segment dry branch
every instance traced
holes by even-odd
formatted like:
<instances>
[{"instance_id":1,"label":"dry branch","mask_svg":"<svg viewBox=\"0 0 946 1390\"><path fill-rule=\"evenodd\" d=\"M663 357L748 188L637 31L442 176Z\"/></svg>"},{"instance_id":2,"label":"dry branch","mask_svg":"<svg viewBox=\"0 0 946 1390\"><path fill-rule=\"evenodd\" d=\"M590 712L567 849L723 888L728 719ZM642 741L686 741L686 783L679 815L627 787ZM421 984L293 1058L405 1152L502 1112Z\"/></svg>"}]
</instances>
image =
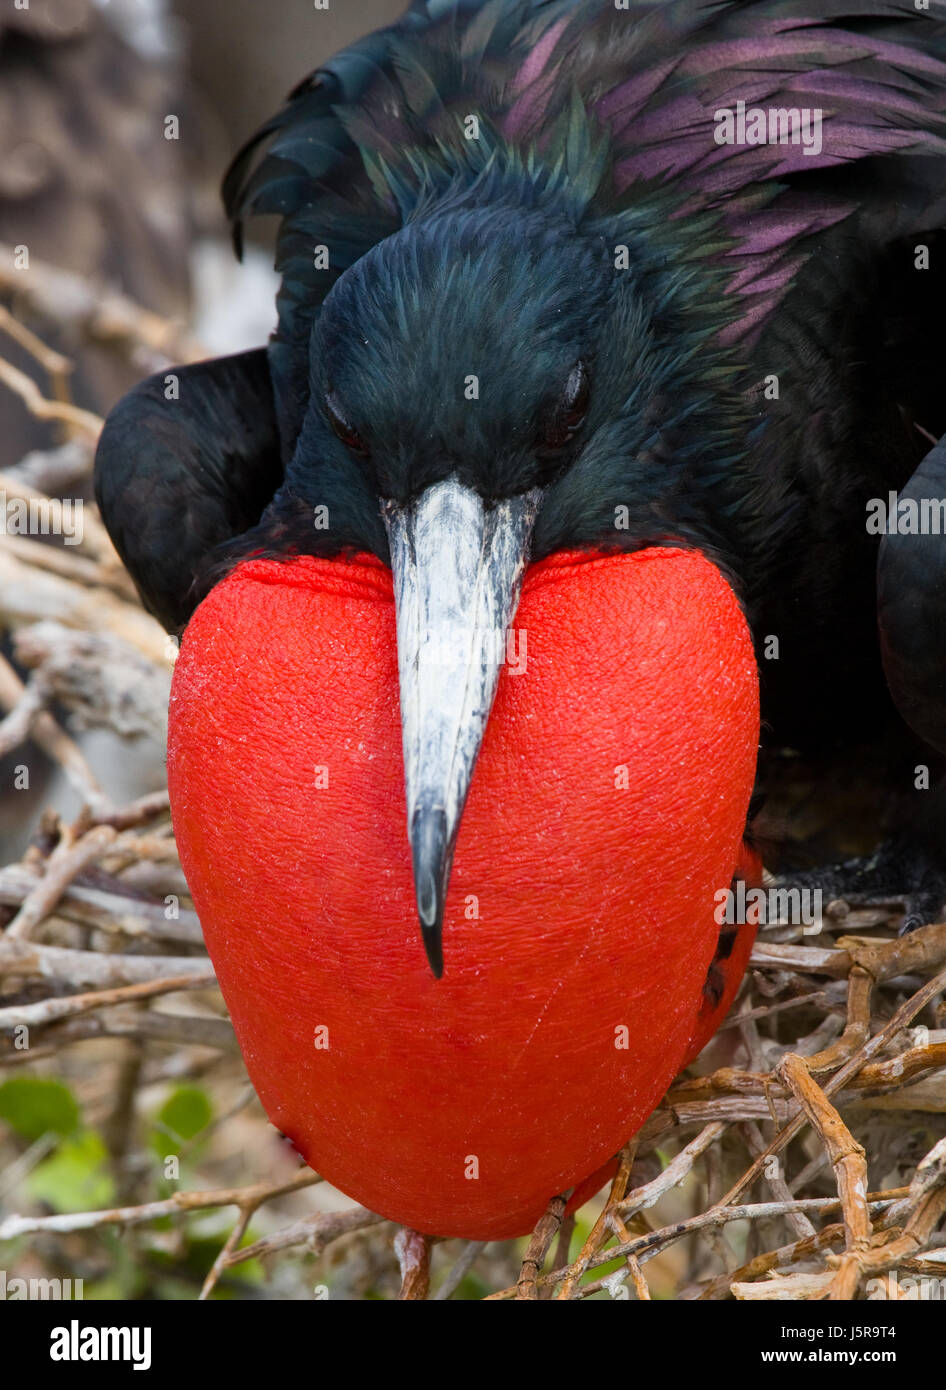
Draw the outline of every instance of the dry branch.
<instances>
[{"instance_id":1,"label":"dry branch","mask_svg":"<svg viewBox=\"0 0 946 1390\"><path fill-rule=\"evenodd\" d=\"M428 1296L430 1280L430 1265L431 1237L403 1227L396 1234L394 1244L401 1275L401 1286L397 1297L398 1301L424 1301Z\"/></svg>"},{"instance_id":2,"label":"dry branch","mask_svg":"<svg viewBox=\"0 0 946 1390\"><path fill-rule=\"evenodd\" d=\"M781 1061L780 1072L792 1092L800 1102L806 1116L817 1132L835 1172L844 1223L848 1255L841 1264L831 1284L830 1298L848 1300L856 1296L859 1273L858 1256L868 1246L872 1232L866 1199L868 1178L864 1147L854 1140L841 1118L812 1077L803 1059L790 1053Z\"/></svg>"},{"instance_id":3,"label":"dry branch","mask_svg":"<svg viewBox=\"0 0 946 1390\"><path fill-rule=\"evenodd\" d=\"M138 1225L161 1218L195 1211L232 1205L257 1208L262 1202L320 1181L319 1175L307 1170L288 1182L273 1184L262 1183L243 1188L176 1193L167 1198L135 1206L31 1218L13 1215L0 1221L0 1240L8 1240L39 1232L73 1232L113 1225ZM251 1257L245 1252L239 1252L242 1259Z\"/></svg>"},{"instance_id":4,"label":"dry branch","mask_svg":"<svg viewBox=\"0 0 946 1390\"><path fill-rule=\"evenodd\" d=\"M12 922L7 927L3 943L26 940L38 924L51 912L70 883L91 863L99 859L116 838L116 832L111 826L101 825L91 830L74 844L69 837L63 837L48 860L44 875L27 896Z\"/></svg>"},{"instance_id":5,"label":"dry branch","mask_svg":"<svg viewBox=\"0 0 946 1390\"><path fill-rule=\"evenodd\" d=\"M56 420L82 430L92 440L97 439L101 431L103 421L97 416L68 402L52 401L44 397L31 377L18 369L5 359L0 356L0 381L20 398L31 415L41 420Z\"/></svg>"},{"instance_id":6,"label":"dry branch","mask_svg":"<svg viewBox=\"0 0 946 1390\"><path fill-rule=\"evenodd\" d=\"M30 257L29 269L16 269L16 258L11 246L0 246L0 289L13 295L15 299L71 337L102 344L121 350L142 366L142 372L159 369L169 361L185 362L198 360L207 354L179 322L170 321L142 307L110 286Z\"/></svg>"}]
</instances>

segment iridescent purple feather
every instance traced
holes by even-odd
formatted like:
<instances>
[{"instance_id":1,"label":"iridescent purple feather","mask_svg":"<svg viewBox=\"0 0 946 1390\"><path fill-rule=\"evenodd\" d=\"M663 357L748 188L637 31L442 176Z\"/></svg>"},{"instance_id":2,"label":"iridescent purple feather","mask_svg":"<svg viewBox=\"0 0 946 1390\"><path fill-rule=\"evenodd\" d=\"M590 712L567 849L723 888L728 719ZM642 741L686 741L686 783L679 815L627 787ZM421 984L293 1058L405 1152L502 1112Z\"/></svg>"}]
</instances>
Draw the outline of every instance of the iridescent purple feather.
<instances>
[{"instance_id":1,"label":"iridescent purple feather","mask_svg":"<svg viewBox=\"0 0 946 1390\"><path fill-rule=\"evenodd\" d=\"M639 3L622 12L609 3L574 3L568 24L558 17L509 85L518 95L501 122L504 135L515 143L538 143L571 88L594 95L587 103L595 118L609 129L613 143L615 190L625 198L652 183L679 189L681 213L716 209L736 244L730 253L737 267L731 287L746 299L744 314L726 331L729 338L752 336L777 304L810 250L812 236L845 218L855 206L841 195L797 201L790 190L818 170L906 152L942 156L946 151L946 40L940 20L900 3L703 3L681 0L662 5ZM716 142L717 112L735 109L741 100L749 108L821 111L820 150L800 144L721 144ZM751 208L739 195L766 180L786 184L764 206ZM857 28L833 27L835 17Z\"/></svg>"}]
</instances>

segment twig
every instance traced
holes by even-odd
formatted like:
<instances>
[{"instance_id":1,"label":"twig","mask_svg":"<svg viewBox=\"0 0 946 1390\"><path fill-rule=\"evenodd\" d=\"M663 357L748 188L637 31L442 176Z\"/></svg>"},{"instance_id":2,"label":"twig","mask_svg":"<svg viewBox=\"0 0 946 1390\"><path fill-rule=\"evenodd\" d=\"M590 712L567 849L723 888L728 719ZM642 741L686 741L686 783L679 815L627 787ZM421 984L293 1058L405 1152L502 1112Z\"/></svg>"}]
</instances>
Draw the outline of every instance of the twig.
<instances>
[{"instance_id":1,"label":"twig","mask_svg":"<svg viewBox=\"0 0 946 1390\"><path fill-rule=\"evenodd\" d=\"M830 1096L841 1090L845 1083L856 1075L866 1062L885 1047L892 1038L897 1036L928 1003L946 987L946 970L943 970L907 1000L896 1012L883 1029L865 1043L852 1058L839 1069L824 1088L825 1095ZM804 1111L800 1112L776 1135L764 1153L759 1156L737 1183L723 1199L724 1205L734 1201L761 1173L768 1158L777 1153L795 1136L805 1123Z\"/></svg>"},{"instance_id":2,"label":"twig","mask_svg":"<svg viewBox=\"0 0 946 1390\"><path fill-rule=\"evenodd\" d=\"M34 721L49 701L50 693L48 683L41 674L37 674L26 685L20 698L9 713L0 723L0 757L6 756L29 738Z\"/></svg>"},{"instance_id":3,"label":"twig","mask_svg":"<svg viewBox=\"0 0 946 1390\"><path fill-rule=\"evenodd\" d=\"M305 1218L250 1245L231 1252L223 1263L228 1268L250 1259L255 1259L304 1244L314 1254L319 1255L329 1243L341 1236L367 1227L384 1223L386 1219L359 1206L341 1212L320 1214Z\"/></svg>"},{"instance_id":4,"label":"twig","mask_svg":"<svg viewBox=\"0 0 946 1390\"><path fill-rule=\"evenodd\" d=\"M0 535L0 544L11 553L15 560L23 564L50 571L60 577L89 587L108 586L127 597L132 597L134 592L129 579L118 570L86 555L76 553L74 546L69 548L39 543L31 537L13 534Z\"/></svg>"},{"instance_id":5,"label":"twig","mask_svg":"<svg viewBox=\"0 0 946 1390\"><path fill-rule=\"evenodd\" d=\"M0 1030L23 1026L40 1026L107 1006L161 996L173 992L213 987L216 982L213 971L208 967L204 975L179 975L106 990L95 991L63 997L53 997L33 1004L13 1005L0 1009Z\"/></svg>"},{"instance_id":6,"label":"twig","mask_svg":"<svg viewBox=\"0 0 946 1390\"><path fill-rule=\"evenodd\" d=\"M57 420L83 430L93 441L98 438L104 422L99 416L67 402L51 401L44 397L33 379L0 356L0 380L22 400L30 414L37 418L45 420Z\"/></svg>"},{"instance_id":7,"label":"twig","mask_svg":"<svg viewBox=\"0 0 946 1390\"><path fill-rule=\"evenodd\" d=\"M460 1254L434 1295L433 1301L447 1301L460 1285L480 1254L486 1247L486 1242L468 1241L464 1246Z\"/></svg>"},{"instance_id":8,"label":"twig","mask_svg":"<svg viewBox=\"0 0 946 1390\"><path fill-rule=\"evenodd\" d=\"M58 766L85 803L98 812L108 812L110 804L83 754L77 745L47 711L39 711L31 721L31 735L33 740ZM0 654L0 707L10 710L23 698L25 687L6 658Z\"/></svg>"},{"instance_id":9,"label":"twig","mask_svg":"<svg viewBox=\"0 0 946 1390\"><path fill-rule=\"evenodd\" d=\"M48 518L51 534L59 536L64 529L63 500L51 497L18 473L0 473L0 487L9 502L14 499ZM81 527L76 528L76 548L101 564L116 570L121 569L121 562L106 529L90 507L83 506Z\"/></svg>"},{"instance_id":10,"label":"twig","mask_svg":"<svg viewBox=\"0 0 946 1390\"><path fill-rule=\"evenodd\" d=\"M625 1258L625 1263L639 1301L652 1301L649 1286L636 1256L629 1253ZM611 1223L619 1240L627 1244L633 1239L631 1232L627 1228L619 1215L612 1214ZM613 1285L610 1279L607 1286L613 1289Z\"/></svg>"},{"instance_id":11,"label":"twig","mask_svg":"<svg viewBox=\"0 0 946 1390\"><path fill-rule=\"evenodd\" d=\"M304 1170L292 1182L291 1186L285 1186L277 1193L267 1195L259 1190L248 1189L249 1195L240 1202L238 1220L207 1274L199 1296L199 1302L207 1300L239 1246L256 1211L273 1195L283 1195L287 1192L303 1189L321 1180L317 1174Z\"/></svg>"},{"instance_id":12,"label":"twig","mask_svg":"<svg viewBox=\"0 0 946 1390\"><path fill-rule=\"evenodd\" d=\"M401 1276L401 1284L397 1301L424 1301L429 1293L431 1237L403 1227L395 1234L394 1247L398 1260Z\"/></svg>"},{"instance_id":13,"label":"twig","mask_svg":"<svg viewBox=\"0 0 946 1390\"><path fill-rule=\"evenodd\" d=\"M0 1221L0 1240L14 1239L24 1235L46 1232L66 1233L99 1228L112 1225L139 1225L161 1218L187 1212L233 1205L245 1210L250 1205L257 1207L263 1202L321 1181L319 1175L307 1170L289 1180L275 1184L260 1183L248 1187L176 1193L167 1198L144 1204L86 1212L59 1214L42 1217L23 1217L13 1214ZM251 1257L247 1252L237 1252L242 1260Z\"/></svg>"},{"instance_id":14,"label":"twig","mask_svg":"<svg viewBox=\"0 0 946 1390\"><path fill-rule=\"evenodd\" d=\"M749 966L798 970L838 978L846 978L851 966L851 958L846 951L788 945L781 945L757 941L753 948Z\"/></svg>"},{"instance_id":15,"label":"twig","mask_svg":"<svg viewBox=\"0 0 946 1390\"><path fill-rule=\"evenodd\" d=\"M886 1243L869 1248L852 1248L840 1256L829 1257L828 1263L836 1266L840 1283L831 1287L854 1288L863 1276L887 1271L918 1255L926 1246L933 1232L946 1215L946 1139L941 1139L919 1164L907 1198L897 1203L893 1215L899 1218L901 1210L909 1213L901 1232L893 1235ZM847 1272L851 1264L857 1265L855 1274Z\"/></svg>"},{"instance_id":16,"label":"twig","mask_svg":"<svg viewBox=\"0 0 946 1390\"><path fill-rule=\"evenodd\" d=\"M26 940L35 928L53 909L72 880L92 862L99 859L116 838L116 831L109 825L98 825L73 844L65 837L50 856L44 876L26 898L16 916L6 929L5 942Z\"/></svg>"},{"instance_id":17,"label":"twig","mask_svg":"<svg viewBox=\"0 0 946 1390\"><path fill-rule=\"evenodd\" d=\"M731 1273L726 1272L709 1281L698 1293L699 1300L707 1300L728 1294L733 1283L744 1283L752 1282L784 1266L789 1266L797 1261L810 1259L830 1249L833 1245L843 1243L845 1236L844 1225L835 1222L790 1244L757 1256Z\"/></svg>"},{"instance_id":18,"label":"twig","mask_svg":"<svg viewBox=\"0 0 946 1390\"><path fill-rule=\"evenodd\" d=\"M22 667L35 670L48 697L71 711L73 726L88 729L105 727L125 738L143 735L165 743L171 671L167 664L157 664L121 638L108 633L76 631L50 619L18 630L14 637L15 656Z\"/></svg>"},{"instance_id":19,"label":"twig","mask_svg":"<svg viewBox=\"0 0 946 1390\"><path fill-rule=\"evenodd\" d=\"M107 823L119 830L134 828L155 818L169 811L169 798L167 790L160 790L145 795L124 807L106 814L93 817L95 823Z\"/></svg>"},{"instance_id":20,"label":"twig","mask_svg":"<svg viewBox=\"0 0 946 1390\"><path fill-rule=\"evenodd\" d=\"M197 1300L206 1302L226 1268L229 1257L238 1249L257 1207L243 1207L239 1213L237 1221L207 1274Z\"/></svg>"},{"instance_id":21,"label":"twig","mask_svg":"<svg viewBox=\"0 0 946 1390\"><path fill-rule=\"evenodd\" d=\"M651 1258L662 1250L686 1236L713 1226L722 1226L737 1220L760 1220L783 1216L790 1210L834 1214L841 1206L837 1198L813 1198L781 1202L723 1206L718 1205L694 1217L626 1241L597 1254L587 1263L590 1269L630 1255ZM570 1268L537 1277L537 1286L555 1284L572 1273ZM892 1204L893 1199L880 1195L867 1197L871 1210L883 1210ZM518 1288L516 1284L489 1296L489 1300L516 1298ZM593 1290L587 1284L581 1291L583 1297Z\"/></svg>"},{"instance_id":22,"label":"twig","mask_svg":"<svg viewBox=\"0 0 946 1390\"><path fill-rule=\"evenodd\" d=\"M561 1300L570 1300L574 1295L574 1291L592 1257L596 1253L607 1234L611 1221L611 1217L618 1203L623 1199L630 1176L638 1144L636 1136L622 1150L607 1202L592 1228L557 1296Z\"/></svg>"},{"instance_id":23,"label":"twig","mask_svg":"<svg viewBox=\"0 0 946 1390\"><path fill-rule=\"evenodd\" d=\"M722 1134L727 1126L719 1122L714 1122L705 1127L700 1134L683 1148L658 1176L649 1183L631 1193L616 1205L615 1211L624 1219L640 1210L645 1210L653 1206L661 1196L684 1181L692 1171L695 1162Z\"/></svg>"},{"instance_id":24,"label":"twig","mask_svg":"<svg viewBox=\"0 0 946 1390\"><path fill-rule=\"evenodd\" d=\"M52 378L65 378L73 369L73 362L47 345L25 325L15 318L5 306L0 305L0 329L15 341L38 362Z\"/></svg>"},{"instance_id":25,"label":"twig","mask_svg":"<svg viewBox=\"0 0 946 1390\"><path fill-rule=\"evenodd\" d=\"M56 916L107 932L199 946L203 940L198 917L192 910L177 907L176 916L168 917L166 904L146 900L124 889L124 883L103 873L95 878L96 887L79 877L68 885L55 908ZM0 869L0 904L19 907L41 880L31 865L19 864ZM175 885L176 891L181 892L180 885Z\"/></svg>"},{"instance_id":26,"label":"twig","mask_svg":"<svg viewBox=\"0 0 946 1390\"><path fill-rule=\"evenodd\" d=\"M117 1038L147 1040L188 1047L197 1047L235 1055L239 1049L229 1020L205 1016L142 1010L136 1006L106 1008L97 1012L51 1024L45 1027L41 1040L23 1051L11 1050L4 1052L2 1059L5 1067L34 1061L39 1057L56 1055L58 1050L76 1043L99 1038ZM201 1066L206 1069L207 1061L201 1060Z\"/></svg>"},{"instance_id":27,"label":"twig","mask_svg":"<svg viewBox=\"0 0 946 1390\"><path fill-rule=\"evenodd\" d=\"M181 362L196 361L208 354L179 324L145 309L112 287L31 257L29 270L17 270L12 246L0 246L0 287L13 293L31 309L70 333L132 353L136 349L144 349L149 356L144 363L144 370L156 370L167 360Z\"/></svg>"},{"instance_id":28,"label":"twig","mask_svg":"<svg viewBox=\"0 0 946 1390\"><path fill-rule=\"evenodd\" d=\"M846 1235L846 1247L850 1256L843 1261L831 1285L830 1299L849 1301L856 1297L859 1275L858 1255L868 1246L872 1232L866 1198L868 1178L864 1147L854 1140L841 1118L812 1077L804 1060L792 1053L782 1059L779 1072L800 1103L809 1122L817 1132L834 1168Z\"/></svg>"},{"instance_id":29,"label":"twig","mask_svg":"<svg viewBox=\"0 0 946 1390\"><path fill-rule=\"evenodd\" d=\"M780 1164L775 1171L768 1171L765 1176L774 1197L778 1200L792 1201L793 1194L781 1170ZM767 1146L757 1125L749 1120L741 1126L750 1154L755 1156L763 1152ZM799 1239L804 1239L814 1235L814 1228L807 1216L803 1213L788 1213L787 1220Z\"/></svg>"},{"instance_id":30,"label":"twig","mask_svg":"<svg viewBox=\"0 0 946 1390\"><path fill-rule=\"evenodd\" d=\"M841 1065L856 1053L870 1037L871 999L875 978L854 959L848 979L847 1017L843 1033L829 1047L807 1059L808 1070L813 1073L832 1070Z\"/></svg>"},{"instance_id":31,"label":"twig","mask_svg":"<svg viewBox=\"0 0 946 1390\"><path fill-rule=\"evenodd\" d=\"M0 622L13 629L46 620L57 621L70 628L109 633L124 640L159 666L169 666L168 639L158 623L139 606L125 601L110 589L81 587L53 573L27 565L15 557L11 549L0 545Z\"/></svg>"},{"instance_id":32,"label":"twig","mask_svg":"<svg viewBox=\"0 0 946 1390\"><path fill-rule=\"evenodd\" d=\"M561 1194L551 1200L546 1211L539 1220L531 1237L521 1268L515 1296L517 1300L534 1300L538 1298L537 1277L553 1240L561 1225L567 1203L567 1196Z\"/></svg>"},{"instance_id":33,"label":"twig","mask_svg":"<svg viewBox=\"0 0 946 1390\"><path fill-rule=\"evenodd\" d=\"M0 935L0 974L38 976L67 983L72 986L86 985L99 988L110 988L186 974L203 976L208 970L207 958L133 955L118 955L59 947L27 941L9 940L7 934Z\"/></svg>"}]
</instances>

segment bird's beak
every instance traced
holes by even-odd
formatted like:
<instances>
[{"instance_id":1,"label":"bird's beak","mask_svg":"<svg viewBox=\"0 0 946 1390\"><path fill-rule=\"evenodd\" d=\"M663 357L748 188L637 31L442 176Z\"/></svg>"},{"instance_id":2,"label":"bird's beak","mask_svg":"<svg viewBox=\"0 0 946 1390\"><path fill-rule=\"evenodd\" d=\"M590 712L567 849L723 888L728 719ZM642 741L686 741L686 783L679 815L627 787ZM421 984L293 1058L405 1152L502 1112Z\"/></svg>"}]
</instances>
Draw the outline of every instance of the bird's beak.
<instances>
[{"instance_id":1,"label":"bird's beak","mask_svg":"<svg viewBox=\"0 0 946 1390\"><path fill-rule=\"evenodd\" d=\"M515 615L540 494L538 490L488 506L477 493L451 478L430 487L407 508L383 503L393 569L408 826L418 913L428 960L437 979L443 974L442 931L446 894L459 824L506 651L507 631Z\"/></svg>"}]
</instances>

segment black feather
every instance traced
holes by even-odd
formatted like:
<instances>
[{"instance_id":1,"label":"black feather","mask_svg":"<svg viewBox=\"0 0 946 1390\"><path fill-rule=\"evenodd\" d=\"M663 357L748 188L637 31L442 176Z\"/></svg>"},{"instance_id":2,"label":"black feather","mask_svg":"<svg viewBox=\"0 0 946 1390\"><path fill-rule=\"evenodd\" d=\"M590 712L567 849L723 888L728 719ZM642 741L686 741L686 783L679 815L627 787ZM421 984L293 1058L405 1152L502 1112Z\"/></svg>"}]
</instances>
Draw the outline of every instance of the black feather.
<instances>
[{"instance_id":1,"label":"black feather","mask_svg":"<svg viewBox=\"0 0 946 1390\"><path fill-rule=\"evenodd\" d=\"M182 630L201 595L200 576L217 547L256 524L282 480L271 385L265 349L201 363L148 377L118 403L106 420L95 460L95 494L106 526L147 607L172 633Z\"/></svg>"}]
</instances>

